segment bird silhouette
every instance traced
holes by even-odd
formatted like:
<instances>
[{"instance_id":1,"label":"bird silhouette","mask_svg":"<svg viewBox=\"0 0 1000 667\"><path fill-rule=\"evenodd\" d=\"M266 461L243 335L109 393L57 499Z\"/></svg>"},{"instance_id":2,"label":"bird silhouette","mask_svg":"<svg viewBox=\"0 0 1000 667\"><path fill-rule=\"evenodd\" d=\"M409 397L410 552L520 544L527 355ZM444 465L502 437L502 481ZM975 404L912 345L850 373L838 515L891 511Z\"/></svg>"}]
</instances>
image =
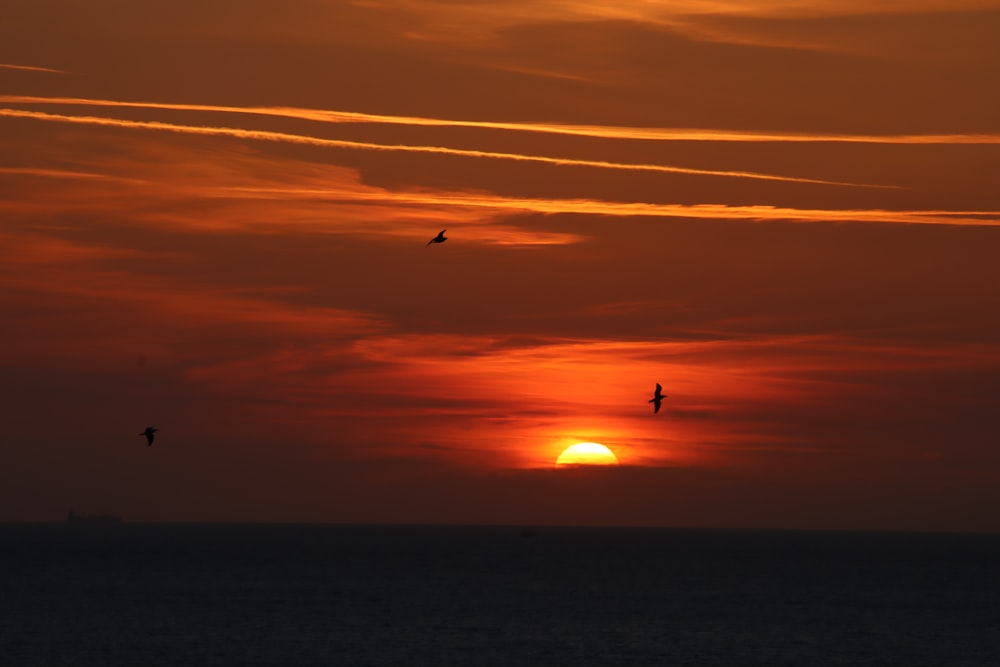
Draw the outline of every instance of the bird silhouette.
<instances>
[{"instance_id":1,"label":"bird silhouette","mask_svg":"<svg viewBox=\"0 0 1000 667\"><path fill-rule=\"evenodd\" d=\"M656 382L656 386L653 398L647 402L654 404L654 414L658 413L661 407L662 400L667 396L662 393L662 388L660 384Z\"/></svg>"},{"instance_id":2,"label":"bird silhouette","mask_svg":"<svg viewBox=\"0 0 1000 667\"><path fill-rule=\"evenodd\" d=\"M433 243L442 243L448 239L444 235L447 230L445 229L440 232L437 236L433 238L427 243L425 247L429 246Z\"/></svg>"},{"instance_id":3,"label":"bird silhouette","mask_svg":"<svg viewBox=\"0 0 1000 667\"><path fill-rule=\"evenodd\" d=\"M153 444L155 432L160 430L156 428L151 426L147 426L145 430L137 435L141 436L145 436L147 440L147 446L151 446Z\"/></svg>"}]
</instances>

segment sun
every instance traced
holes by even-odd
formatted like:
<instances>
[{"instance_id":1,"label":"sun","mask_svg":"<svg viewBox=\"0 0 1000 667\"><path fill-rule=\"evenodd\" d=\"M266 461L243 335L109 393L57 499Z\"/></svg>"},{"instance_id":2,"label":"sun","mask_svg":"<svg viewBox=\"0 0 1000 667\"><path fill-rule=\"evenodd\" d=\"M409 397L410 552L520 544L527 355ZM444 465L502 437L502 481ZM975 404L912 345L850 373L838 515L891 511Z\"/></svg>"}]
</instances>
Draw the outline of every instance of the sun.
<instances>
[{"instance_id":1,"label":"sun","mask_svg":"<svg viewBox=\"0 0 1000 667\"><path fill-rule=\"evenodd\" d=\"M565 449L557 458L556 465L617 465L619 462L615 454L607 447L601 444L592 442L581 442L573 445Z\"/></svg>"}]
</instances>

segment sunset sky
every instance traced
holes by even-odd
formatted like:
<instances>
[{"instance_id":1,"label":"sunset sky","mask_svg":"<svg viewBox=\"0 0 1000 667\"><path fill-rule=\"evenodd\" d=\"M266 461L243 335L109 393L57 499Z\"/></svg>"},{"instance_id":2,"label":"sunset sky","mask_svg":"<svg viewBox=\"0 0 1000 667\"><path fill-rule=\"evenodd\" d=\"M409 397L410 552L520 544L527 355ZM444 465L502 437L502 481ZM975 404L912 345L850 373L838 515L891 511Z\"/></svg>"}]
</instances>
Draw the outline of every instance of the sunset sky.
<instances>
[{"instance_id":1,"label":"sunset sky","mask_svg":"<svg viewBox=\"0 0 1000 667\"><path fill-rule=\"evenodd\" d=\"M519 0L492 3L451 0L8 0L0 21L0 520L59 520L69 511L117 514L134 521L289 521L710 526L1000 531L1000 0ZM567 445L601 442L617 454L621 466L554 467ZM658 381L668 397L657 415L648 402ZM161 429L152 448L137 434L149 424ZM425 245L444 228L448 242Z\"/></svg>"}]
</instances>

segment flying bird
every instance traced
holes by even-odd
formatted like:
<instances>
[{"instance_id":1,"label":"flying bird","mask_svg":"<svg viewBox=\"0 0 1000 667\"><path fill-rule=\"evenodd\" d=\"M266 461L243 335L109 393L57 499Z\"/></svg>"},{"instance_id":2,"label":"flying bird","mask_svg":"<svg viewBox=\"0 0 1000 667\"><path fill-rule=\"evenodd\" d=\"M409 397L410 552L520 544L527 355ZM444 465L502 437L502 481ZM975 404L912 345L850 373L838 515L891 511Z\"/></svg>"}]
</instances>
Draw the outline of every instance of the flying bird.
<instances>
[{"instance_id":1,"label":"flying bird","mask_svg":"<svg viewBox=\"0 0 1000 667\"><path fill-rule=\"evenodd\" d=\"M661 407L662 400L667 396L662 393L662 388L660 384L656 382L655 392L653 398L647 402L654 404L654 414L658 413Z\"/></svg>"},{"instance_id":2,"label":"flying bird","mask_svg":"<svg viewBox=\"0 0 1000 667\"><path fill-rule=\"evenodd\" d=\"M444 235L447 230L445 229L440 232L437 236L433 238L427 243L425 247L429 246L433 243L442 243L448 239Z\"/></svg>"},{"instance_id":3,"label":"flying bird","mask_svg":"<svg viewBox=\"0 0 1000 667\"><path fill-rule=\"evenodd\" d=\"M153 444L155 432L160 430L156 428L151 426L147 426L145 430L137 435L141 436L145 436L147 440L147 446L151 446Z\"/></svg>"}]
</instances>

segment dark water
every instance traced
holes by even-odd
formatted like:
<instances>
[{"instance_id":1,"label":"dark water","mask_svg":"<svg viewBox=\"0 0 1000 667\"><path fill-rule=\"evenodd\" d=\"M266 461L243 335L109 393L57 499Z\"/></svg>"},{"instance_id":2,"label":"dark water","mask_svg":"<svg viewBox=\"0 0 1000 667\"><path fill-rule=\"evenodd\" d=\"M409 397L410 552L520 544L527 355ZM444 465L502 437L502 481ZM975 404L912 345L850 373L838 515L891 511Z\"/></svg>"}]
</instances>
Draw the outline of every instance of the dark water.
<instances>
[{"instance_id":1,"label":"dark water","mask_svg":"<svg viewBox=\"0 0 1000 667\"><path fill-rule=\"evenodd\" d=\"M125 525L120 526L0 525L0 665L314 665L537 666L712 665L828 665L945 666L1000 665L1000 536L745 532L625 529L535 529L532 535L513 528L190 525Z\"/></svg>"}]
</instances>

